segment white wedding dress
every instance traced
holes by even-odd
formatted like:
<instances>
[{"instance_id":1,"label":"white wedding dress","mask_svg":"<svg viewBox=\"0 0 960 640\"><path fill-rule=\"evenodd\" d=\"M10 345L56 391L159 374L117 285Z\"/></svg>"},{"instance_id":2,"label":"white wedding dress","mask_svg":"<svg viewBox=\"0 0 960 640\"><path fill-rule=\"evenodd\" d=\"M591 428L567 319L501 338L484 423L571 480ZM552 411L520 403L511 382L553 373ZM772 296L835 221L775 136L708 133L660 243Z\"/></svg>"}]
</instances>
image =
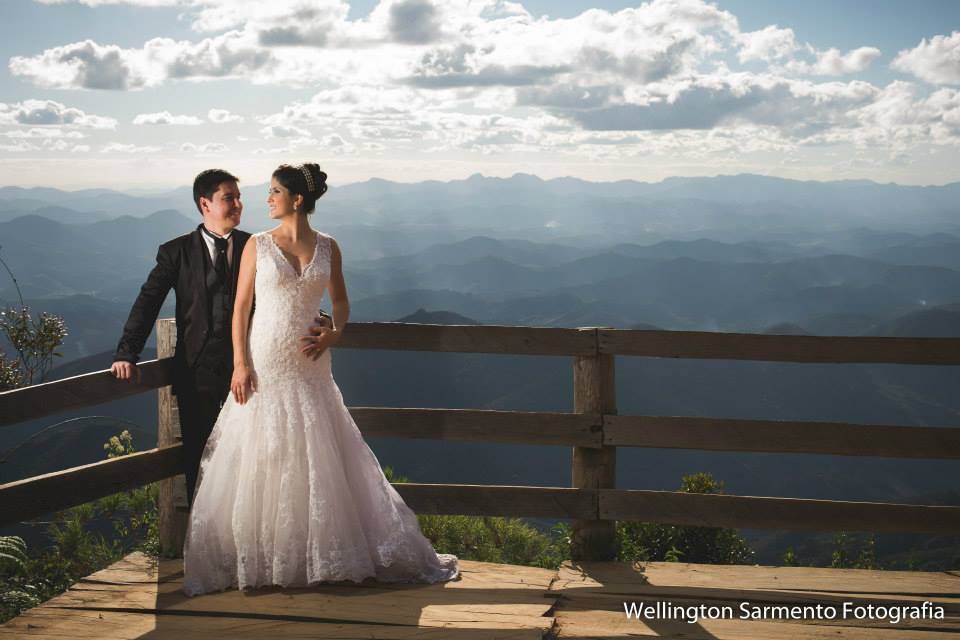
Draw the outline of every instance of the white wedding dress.
<instances>
[{"instance_id":1,"label":"white wedding dress","mask_svg":"<svg viewBox=\"0 0 960 640\"><path fill-rule=\"evenodd\" d=\"M313 321L330 276L331 237L318 232L313 258L299 275L267 232L253 235L256 246L255 310L250 327L250 351L258 389L243 406L228 397L205 448L184 547L184 593L194 595L227 589L275 585L288 587L343 580L359 582L370 576L385 582L440 582L458 576L458 560L454 555L437 554L421 532L416 517L386 479L377 460L353 422L331 373L330 349L315 361L300 353L301 339Z\"/></svg>"}]
</instances>

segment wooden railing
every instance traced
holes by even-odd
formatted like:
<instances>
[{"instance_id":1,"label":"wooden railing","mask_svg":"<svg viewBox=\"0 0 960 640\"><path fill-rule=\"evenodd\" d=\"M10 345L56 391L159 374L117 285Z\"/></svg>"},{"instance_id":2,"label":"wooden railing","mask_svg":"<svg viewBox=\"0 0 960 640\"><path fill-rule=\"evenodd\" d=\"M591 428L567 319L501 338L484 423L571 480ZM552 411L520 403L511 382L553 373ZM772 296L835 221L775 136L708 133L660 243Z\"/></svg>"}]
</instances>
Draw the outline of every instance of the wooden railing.
<instances>
[{"instance_id":1,"label":"wooden railing","mask_svg":"<svg viewBox=\"0 0 960 640\"><path fill-rule=\"evenodd\" d=\"M820 363L854 362L941 365L960 365L960 338L822 337L631 330L425 325L390 323L352 323L337 348L571 356L573 360L574 413L351 407L351 413L365 436L378 436L572 446L572 488L403 483L395 486L410 506L419 513L567 518L573 521L573 558L606 560L615 554L615 520L633 520L703 526L800 530L960 533L960 507L724 495L616 489L616 447L628 446L732 451L955 459L960 458L960 428L651 416L617 416L614 355ZM158 321L158 360L141 364L139 382L118 382L106 370L0 394L0 426L108 401L126 395L160 388L158 448L149 451L0 485L0 523L23 520L160 479L161 543L174 552L182 546L187 514L176 506L174 477L181 473L183 463L175 409L169 393L170 365L175 329L171 320Z\"/></svg>"}]
</instances>

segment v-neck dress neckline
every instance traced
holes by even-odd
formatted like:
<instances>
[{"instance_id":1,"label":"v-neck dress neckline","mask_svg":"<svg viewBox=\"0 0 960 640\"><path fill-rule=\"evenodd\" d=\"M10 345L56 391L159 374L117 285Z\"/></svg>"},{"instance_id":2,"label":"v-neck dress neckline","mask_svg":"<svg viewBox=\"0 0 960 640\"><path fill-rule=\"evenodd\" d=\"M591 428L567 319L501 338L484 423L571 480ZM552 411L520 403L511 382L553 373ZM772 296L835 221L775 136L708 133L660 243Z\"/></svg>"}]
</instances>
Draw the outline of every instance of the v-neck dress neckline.
<instances>
[{"instance_id":1,"label":"v-neck dress neckline","mask_svg":"<svg viewBox=\"0 0 960 640\"><path fill-rule=\"evenodd\" d=\"M316 231L315 242L313 252L308 262L298 271L286 254L276 241L272 233L268 231L266 233L269 237L273 245L285 262L293 272L297 278L302 278L304 273L312 266L315 261L318 251L319 245L320 233Z\"/></svg>"}]
</instances>

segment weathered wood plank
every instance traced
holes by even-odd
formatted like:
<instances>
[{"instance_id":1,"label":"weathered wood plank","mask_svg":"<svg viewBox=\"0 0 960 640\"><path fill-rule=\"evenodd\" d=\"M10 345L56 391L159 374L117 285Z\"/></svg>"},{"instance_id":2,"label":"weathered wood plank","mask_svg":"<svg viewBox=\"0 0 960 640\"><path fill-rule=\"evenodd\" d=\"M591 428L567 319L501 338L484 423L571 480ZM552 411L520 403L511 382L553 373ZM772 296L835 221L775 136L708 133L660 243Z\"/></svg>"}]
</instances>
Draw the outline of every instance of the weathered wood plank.
<instances>
[{"instance_id":1,"label":"weathered wood plank","mask_svg":"<svg viewBox=\"0 0 960 640\"><path fill-rule=\"evenodd\" d=\"M144 361L137 368L141 375L137 380L119 381L107 370L88 373L56 381L29 386L0 393L0 427L69 410L98 404L162 387L171 383L172 359Z\"/></svg>"},{"instance_id":2,"label":"weathered wood plank","mask_svg":"<svg viewBox=\"0 0 960 640\"><path fill-rule=\"evenodd\" d=\"M422 514L440 514L577 518L585 519L593 517L596 512L596 494L595 490L566 488L516 486L399 483L393 486L413 510Z\"/></svg>"},{"instance_id":3,"label":"weathered wood plank","mask_svg":"<svg viewBox=\"0 0 960 640\"><path fill-rule=\"evenodd\" d=\"M600 518L614 520L646 521L698 526L796 530L942 533L954 534L960 531L960 507L762 497L739 496L639 490L601 490L599 494Z\"/></svg>"},{"instance_id":4,"label":"weathered wood plank","mask_svg":"<svg viewBox=\"0 0 960 640\"><path fill-rule=\"evenodd\" d=\"M0 485L0 524L25 520L144 485L178 473L182 468L182 444L154 449Z\"/></svg>"},{"instance_id":5,"label":"weathered wood plank","mask_svg":"<svg viewBox=\"0 0 960 640\"><path fill-rule=\"evenodd\" d=\"M600 329L598 338L600 352L621 355L679 358L747 360L818 363L838 363L845 362L955 365L960 364L960 338L842 337L722 333L714 332Z\"/></svg>"},{"instance_id":6,"label":"weathered wood plank","mask_svg":"<svg viewBox=\"0 0 960 640\"><path fill-rule=\"evenodd\" d=\"M696 564L676 563L644 563L635 567L624 563L567 561L562 565L551 588L562 596L555 613L560 631L557 637L585 637L631 637L624 634L650 635L656 632L668 637L680 636L673 625L683 625L687 633L705 632L710 624L726 622L729 627L716 627L727 634L718 637L862 638L879 637L889 629L934 633L933 638L960 631L960 598L945 596L955 585L945 583L937 573ZM894 626L884 619L790 620L709 620L691 624L683 620L627 620L623 608L624 601L651 604L662 602L682 606L729 606L738 615L740 603L780 606L836 606L840 612L845 601L859 604L920 606L925 600L945 607L946 620L904 620ZM877 593L843 592L843 586L872 587ZM895 592L900 581L906 581L905 590L915 592L907 595ZM957 578L948 575L948 582L957 582Z\"/></svg>"},{"instance_id":7,"label":"weathered wood plank","mask_svg":"<svg viewBox=\"0 0 960 640\"><path fill-rule=\"evenodd\" d=\"M158 490L158 536L162 555L180 555L183 548L188 521L187 512L177 509L177 484L185 481L177 474L160 480ZM158 430L157 447L171 446L181 442L179 419L176 400L172 392L172 386L158 388ZM159 319L156 324L157 346L157 355L159 359L173 357L175 349L177 328L174 319Z\"/></svg>"},{"instance_id":8,"label":"weathered wood plank","mask_svg":"<svg viewBox=\"0 0 960 640\"><path fill-rule=\"evenodd\" d=\"M349 323L336 348L351 348L447 352L502 353L526 355L587 355L595 353L596 343L592 336L584 335L576 329L538 327L480 325L436 325L386 322Z\"/></svg>"},{"instance_id":9,"label":"weathered wood plank","mask_svg":"<svg viewBox=\"0 0 960 640\"><path fill-rule=\"evenodd\" d=\"M923 597L960 601L960 577L945 572L824 568L820 567L793 567L746 565L714 565L687 563L647 562L641 565L644 578L648 584L690 587L702 587L756 589L772 589L832 593L868 593L876 595L895 596L913 595Z\"/></svg>"},{"instance_id":10,"label":"weathered wood plank","mask_svg":"<svg viewBox=\"0 0 960 640\"><path fill-rule=\"evenodd\" d=\"M565 561L560 568L552 589L561 591L584 588L596 593L635 594L647 593L651 587L676 587L694 594L703 589L772 590L796 592L851 593L869 593L880 596L914 596L960 600L960 577L944 572L908 571L750 565L720 565L674 562L643 562L636 565L616 562L577 562Z\"/></svg>"},{"instance_id":11,"label":"weathered wood plank","mask_svg":"<svg viewBox=\"0 0 960 640\"><path fill-rule=\"evenodd\" d=\"M601 444L601 420L599 414L582 414L539 412L446 409L350 407L350 412L365 437L383 437L515 443L520 444L571 445L599 448Z\"/></svg>"},{"instance_id":12,"label":"weathered wood plank","mask_svg":"<svg viewBox=\"0 0 960 640\"><path fill-rule=\"evenodd\" d=\"M616 414L615 362L611 354L575 357L573 365L574 412L581 413ZM574 447L572 453L572 464L571 475L573 487L588 490L611 489L616 486L616 448L611 446L599 448ZM576 519L571 524L571 554L574 559L597 560L613 559L616 555L616 535L614 522L599 520L595 514L588 519ZM584 328L583 332L595 338L598 330Z\"/></svg>"},{"instance_id":13,"label":"weathered wood plank","mask_svg":"<svg viewBox=\"0 0 960 640\"><path fill-rule=\"evenodd\" d=\"M76 609L41 606L28 611L0 627L0 638L34 638L40 640L68 640L88 638L98 640L135 640L143 638L158 640L218 640L222 638L260 640L266 638L308 640L418 640L422 638L432 640L540 640L544 632L539 628L495 628L479 626L472 628L409 626L381 624L314 622L235 615L166 613Z\"/></svg>"},{"instance_id":14,"label":"weathered wood plank","mask_svg":"<svg viewBox=\"0 0 960 640\"><path fill-rule=\"evenodd\" d=\"M748 420L690 417L644 416L604 416L603 439L606 445L729 451L799 453L910 458L960 459L960 428L936 427L913 427L820 422Z\"/></svg>"},{"instance_id":15,"label":"weathered wood plank","mask_svg":"<svg viewBox=\"0 0 960 640\"><path fill-rule=\"evenodd\" d=\"M182 593L182 561L159 560L135 552L106 569L86 577L66 592L43 604L42 608L154 614L158 614L157 623L179 617L228 616L243 628L242 620L263 620L278 619L319 624L377 625L433 628L466 629L535 629L542 633L552 625L552 618L544 616L555 603L547 590L556 572L532 567L514 567L462 560L462 572L457 581L435 584L385 584L369 579L359 584L348 582L322 584L307 588L268 587L240 592L235 589L189 598ZM512 580L503 583L500 578L512 570Z\"/></svg>"},{"instance_id":16,"label":"weathered wood plank","mask_svg":"<svg viewBox=\"0 0 960 640\"><path fill-rule=\"evenodd\" d=\"M720 640L768 640L782 638L792 640L949 640L957 635L947 628L941 631L911 629L889 624L866 627L831 624L818 624L782 621L723 619L703 619L693 624L680 620L647 620L627 619L623 611L573 610L565 608L573 603L564 603L556 613L558 629L556 635L557 639L600 640L643 637L670 639L706 638Z\"/></svg>"},{"instance_id":17,"label":"weathered wood plank","mask_svg":"<svg viewBox=\"0 0 960 640\"><path fill-rule=\"evenodd\" d=\"M538 591L547 591L557 574L555 570L532 567L483 562L461 559L459 563L461 579L443 583L443 589L488 589L492 588L523 589ZM139 552L134 552L106 568L83 578L81 582L98 582L119 585L149 582L183 582L183 559L155 558ZM347 582L334 585L322 585L335 591L354 588L371 588L371 583L358 584ZM402 589L422 587L399 584L381 585L372 582L372 588Z\"/></svg>"},{"instance_id":18,"label":"weathered wood plank","mask_svg":"<svg viewBox=\"0 0 960 640\"><path fill-rule=\"evenodd\" d=\"M548 628L550 621L543 616L554 604L543 592L503 589L445 590L439 585L414 585L415 588L390 589L371 583L369 588L353 589L335 585L301 588L268 587L242 591L232 590L190 598L181 593L179 584L163 583L157 585L125 585L79 584L49 603L52 607L89 609L148 611L167 614L175 613L249 615L261 618L289 617L305 621L369 623L415 626L487 626L495 628Z\"/></svg>"}]
</instances>

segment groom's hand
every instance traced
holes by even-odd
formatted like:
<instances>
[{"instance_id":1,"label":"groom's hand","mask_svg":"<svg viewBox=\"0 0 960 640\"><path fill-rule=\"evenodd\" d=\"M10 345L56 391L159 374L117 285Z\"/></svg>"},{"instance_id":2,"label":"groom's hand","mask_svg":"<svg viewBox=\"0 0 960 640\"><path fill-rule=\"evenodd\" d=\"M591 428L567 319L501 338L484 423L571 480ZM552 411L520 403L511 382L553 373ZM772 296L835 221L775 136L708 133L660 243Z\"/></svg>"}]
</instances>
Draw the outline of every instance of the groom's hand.
<instances>
[{"instance_id":1,"label":"groom's hand","mask_svg":"<svg viewBox=\"0 0 960 640\"><path fill-rule=\"evenodd\" d=\"M331 330L333 325L331 317L322 311L314 319L314 325L309 326L309 332L310 336L303 337L302 340L308 343L314 342L312 339L313 336L321 336L324 330ZM302 351L315 362L322 354L322 350L304 348ZM307 344L308 347L312 345Z\"/></svg>"},{"instance_id":2,"label":"groom's hand","mask_svg":"<svg viewBox=\"0 0 960 640\"><path fill-rule=\"evenodd\" d=\"M115 377L121 380L132 380L135 373L137 382L139 382L141 378L141 373L134 363L124 361L116 361L112 363L111 372Z\"/></svg>"},{"instance_id":3,"label":"groom's hand","mask_svg":"<svg viewBox=\"0 0 960 640\"><path fill-rule=\"evenodd\" d=\"M321 356L326 349L336 343L339 339L339 333L331 328L325 327L319 327L316 333L311 326L311 335L301 337L301 341L305 343L301 350L305 355L315 361Z\"/></svg>"}]
</instances>

